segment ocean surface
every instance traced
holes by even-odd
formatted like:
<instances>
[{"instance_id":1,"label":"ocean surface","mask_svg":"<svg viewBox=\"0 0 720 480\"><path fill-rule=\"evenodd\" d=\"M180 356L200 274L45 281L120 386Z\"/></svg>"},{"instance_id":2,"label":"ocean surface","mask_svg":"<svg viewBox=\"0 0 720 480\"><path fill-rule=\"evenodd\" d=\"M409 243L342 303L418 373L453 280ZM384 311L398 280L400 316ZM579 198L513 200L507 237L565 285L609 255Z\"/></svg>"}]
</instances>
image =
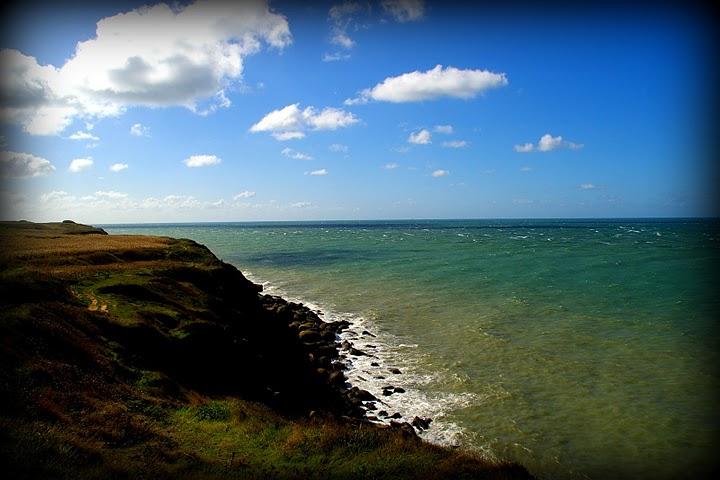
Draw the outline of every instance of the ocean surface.
<instances>
[{"instance_id":1,"label":"ocean surface","mask_svg":"<svg viewBox=\"0 0 720 480\"><path fill-rule=\"evenodd\" d=\"M354 326L342 337L371 356L347 356L352 384L371 391L387 404L380 407L409 421L416 415L434 418L430 429L421 434L430 441L473 448L487 456L519 462L541 479L616 478L694 478L717 466L719 359L717 273L713 270L720 265L720 223L716 220L506 220L179 224L102 226L110 233L161 235L194 239L271 292L321 310L326 320L348 319ZM382 396L382 386L403 387L407 392ZM400 368L402 374L391 374L388 368Z\"/></svg>"}]
</instances>

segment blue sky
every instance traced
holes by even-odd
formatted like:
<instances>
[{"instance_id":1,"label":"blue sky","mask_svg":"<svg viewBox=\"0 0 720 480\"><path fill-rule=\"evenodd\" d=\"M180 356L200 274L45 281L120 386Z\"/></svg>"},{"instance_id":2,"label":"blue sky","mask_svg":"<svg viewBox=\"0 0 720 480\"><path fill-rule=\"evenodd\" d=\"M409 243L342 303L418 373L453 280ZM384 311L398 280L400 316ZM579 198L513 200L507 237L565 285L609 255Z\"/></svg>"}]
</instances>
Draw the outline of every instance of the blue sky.
<instances>
[{"instance_id":1,"label":"blue sky","mask_svg":"<svg viewBox=\"0 0 720 480\"><path fill-rule=\"evenodd\" d=\"M708 133L711 52L707 27L688 12L661 10L652 13L633 10L521 11L460 7L416 0L399 0L377 3L329 2L306 5L296 2L222 4L220 13L213 2L133 11L141 4L129 2L64 9L45 2L15 12L2 41L2 187L4 217L46 221L68 218L87 223L326 219L684 216L713 215ZM95 31L101 18L105 29Z\"/></svg>"}]
</instances>

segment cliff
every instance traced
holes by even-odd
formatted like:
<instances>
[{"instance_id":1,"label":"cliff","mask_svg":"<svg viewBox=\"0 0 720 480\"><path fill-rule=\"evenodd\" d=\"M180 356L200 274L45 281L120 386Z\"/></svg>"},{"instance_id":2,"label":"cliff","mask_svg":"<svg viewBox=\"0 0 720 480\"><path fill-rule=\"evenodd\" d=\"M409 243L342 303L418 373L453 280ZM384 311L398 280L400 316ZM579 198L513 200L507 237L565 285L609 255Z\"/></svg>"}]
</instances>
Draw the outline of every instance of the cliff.
<instances>
[{"instance_id":1,"label":"cliff","mask_svg":"<svg viewBox=\"0 0 720 480\"><path fill-rule=\"evenodd\" d=\"M158 237L107 235L103 230L68 222L48 224L0 222L0 285L0 458L12 478L410 478L522 478L528 475L522 467L490 463L473 455L423 443L407 423L384 428L368 423L360 406L369 394L346 384L335 334L346 326L341 322L327 323L307 307L261 293L261 287L247 280L236 268L219 260L205 247L189 240Z\"/></svg>"}]
</instances>

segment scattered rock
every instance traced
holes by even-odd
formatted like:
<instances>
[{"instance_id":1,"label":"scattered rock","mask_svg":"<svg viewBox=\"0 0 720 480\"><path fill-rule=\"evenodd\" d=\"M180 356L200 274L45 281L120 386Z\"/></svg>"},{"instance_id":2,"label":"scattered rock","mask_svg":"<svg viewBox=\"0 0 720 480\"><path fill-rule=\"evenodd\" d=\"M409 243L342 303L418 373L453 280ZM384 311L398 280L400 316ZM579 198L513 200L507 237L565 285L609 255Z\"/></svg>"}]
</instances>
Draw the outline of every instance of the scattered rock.
<instances>
[{"instance_id":1,"label":"scattered rock","mask_svg":"<svg viewBox=\"0 0 720 480\"><path fill-rule=\"evenodd\" d=\"M382 410L378 412L378 415L383 417L387 417L388 416L388 412L386 410Z\"/></svg>"},{"instance_id":2,"label":"scattered rock","mask_svg":"<svg viewBox=\"0 0 720 480\"><path fill-rule=\"evenodd\" d=\"M350 351L351 355L358 356L366 356L368 355L364 352L360 350L355 348L351 348Z\"/></svg>"},{"instance_id":3,"label":"scattered rock","mask_svg":"<svg viewBox=\"0 0 720 480\"><path fill-rule=\"evenodd\" d=\"M413 437L417 438L417 435L413 427L409 423L405 422L397 422L391 421L389 426L393 429L396 429L400 431L404 437Z\"/></svg>"},{"instance_id":4,"label":"scattered rock","mask_svg":"<svg viewBox=\"0 0 720 480\"><path fill-rule=\"evenodd\" d=\"M395 374L400 374L402 373L400 369L396 368L391 368L390 367L389 372Z\"/></svg>"},{"instance_id":5,"label":"scattered rock","mask_svg":"<svg viewBox=\"0 0 720 480\"><path fill-rule=\"evenodd\" d=\"M363 330L362 335L369 336L375 338L376 338L376 335L373 334L366 330Z\"/></svg>"},{"instance_id":6,"label":"scattered rock","mask_svg":"<svg viewBox=\"0 0 720 480\"><path fill-rule=\"evenodd\" d=\"M402 418L402 415L399 413L397 412L389 416L389 418L396 419Z\"/></svg>"},{"instance_id":7,"label":"scattered rock","mask_svg":"<svg viewBox=\"0 0 720 480\"><path fill-rule=\"evenodd\" d=\"M371 366L378 367L380 366L379 363L375 362L371 362Z\"/></svg>"},{"instance_id":8,"label":"scattered rock","mask_svg":"<svg viewBox=\"0 0 720 480\"><path fill-rule=\"evenodd\" d=\"M394 393L405 393L405 389L404 389L401 387L395 387L394 389Z\"/></svg>"},{"instance_id":9,"label":"scattered rock","mask_svg":"<svg viewBox=\"0 0 720 480\"><path fill-rule=\"evenodd\" d=\"M369 402L365 404L366 409L369 410L377 410L377 406L372 402Z\"/></svg>"},{"instance_id":10,"label":"scattered rock","mask_svg":"<svg viewBox=\"0 0 720 480\"><path fill-rule=\"evenodd\" d=\"M431 418L423 418L416 416L415 416L412 421L412 426L416 427L417 429L421 431L426 430L430 427L432 420Z\"/></svg>"}]
</instances>

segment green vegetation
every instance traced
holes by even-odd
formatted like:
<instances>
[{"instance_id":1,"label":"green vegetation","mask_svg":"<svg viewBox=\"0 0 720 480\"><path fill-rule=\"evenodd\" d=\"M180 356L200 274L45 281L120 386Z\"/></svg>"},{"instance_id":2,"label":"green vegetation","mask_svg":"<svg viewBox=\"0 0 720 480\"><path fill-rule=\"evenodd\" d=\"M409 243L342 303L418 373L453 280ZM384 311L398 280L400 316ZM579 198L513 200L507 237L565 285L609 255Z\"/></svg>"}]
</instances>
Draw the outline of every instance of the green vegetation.
<instances>
[{"instance_id":1,"label":"green vegetation","mask_svg":"<svg viewBox=\"0 0 720 480\"><path fill-rule=\"evenodd\" d=\"M9 478L84 479L167 478L193 479L246 478L527 478L522 467L493 464L477 456L424 443L407 427L380 428L361 420L343 388L331 383L315 362L329 354L327 345L306 344L289 324L308 324L310 311L276 298L264 296L234 268L218 260L206 248L191 241L152 237L107 236L102 231L71 223L41 225L0 223L0 284L0 459ZM321 354L308 356L308 348L324 349Z\"/></svg>"}]
</instances>

